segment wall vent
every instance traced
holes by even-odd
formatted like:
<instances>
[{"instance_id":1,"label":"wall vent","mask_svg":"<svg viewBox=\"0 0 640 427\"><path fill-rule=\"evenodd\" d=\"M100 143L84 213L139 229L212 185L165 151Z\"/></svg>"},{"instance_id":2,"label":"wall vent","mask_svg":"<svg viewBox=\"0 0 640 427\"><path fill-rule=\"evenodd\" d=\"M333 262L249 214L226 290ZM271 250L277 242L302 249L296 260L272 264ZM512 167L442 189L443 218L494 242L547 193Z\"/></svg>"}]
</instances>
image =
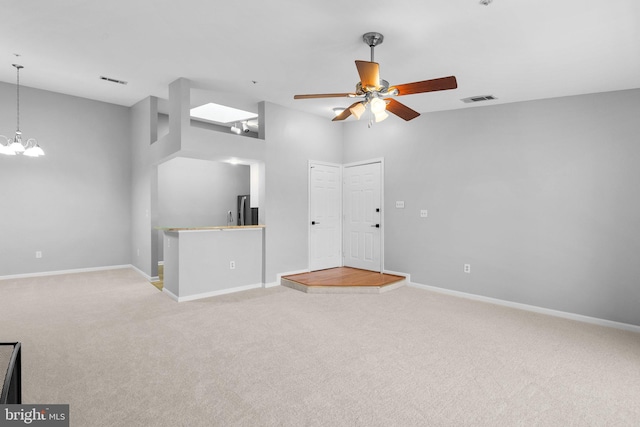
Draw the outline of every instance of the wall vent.
<instances>
[{"instance_id":1,"label":"wall vent","mask_svg":"<svg viewBox=\"0 0 640 427\"><path fill-rule=\"evenodd\" d=\"M485 95L483 96L475 96L462 99L463 102L467 103L471 103L485 101L493 100L498 99L492 95Z\"/></svg>"},{"instance_id":2,"label":"wall vent","mask_svg":"<svg viewBox=\"0 0 640 427\"><path fill-rule=\"evenodd\" d=\"M125 85L127 85L127 82L125 81L120 80L107 77L103 76L100 76L100 79L106 81L120 84Z\"/></svg>"}]
</instances>

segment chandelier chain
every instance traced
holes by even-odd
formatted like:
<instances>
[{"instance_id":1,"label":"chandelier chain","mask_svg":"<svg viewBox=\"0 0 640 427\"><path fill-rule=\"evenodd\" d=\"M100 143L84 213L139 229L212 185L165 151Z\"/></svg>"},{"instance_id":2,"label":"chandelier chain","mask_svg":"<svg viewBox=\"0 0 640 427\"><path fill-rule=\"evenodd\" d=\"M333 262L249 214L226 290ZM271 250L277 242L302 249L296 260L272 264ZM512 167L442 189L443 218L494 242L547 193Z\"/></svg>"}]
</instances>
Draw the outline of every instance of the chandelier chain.
<instances>
[{"instance_id":1,"label":"chandelier chain","mask_svg":"<svg viewBox=\"0 0 640 427\"><path fill-rule=\"evenodd\" d=\"M19 76L20 68L16 66L17 70L17 131L21 130L20 129L20 115L19 117L20 109L20 93L19 95L20 87L20 83Z\"/></svg>"}]
</instances>

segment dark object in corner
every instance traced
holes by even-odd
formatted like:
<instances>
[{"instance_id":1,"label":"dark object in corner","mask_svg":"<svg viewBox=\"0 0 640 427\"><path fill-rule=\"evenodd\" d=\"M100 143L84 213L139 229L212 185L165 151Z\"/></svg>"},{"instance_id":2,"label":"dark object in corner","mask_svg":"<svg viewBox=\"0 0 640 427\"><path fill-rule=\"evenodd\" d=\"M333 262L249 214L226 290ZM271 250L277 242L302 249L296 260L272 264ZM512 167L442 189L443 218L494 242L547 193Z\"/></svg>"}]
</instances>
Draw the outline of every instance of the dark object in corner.
<instances>
[{"instance_id":1,"label":"dark object in corner","mask_svg":"<svg viewBox=\"0 0 640 427\"><path fill-rule=\"evenodd\" d=\"M0 392L0 404L22 404L21 375L21 346L20 342L13 342L9 343L0 343L0 346L13 346L13 351L8 359L2 358L0 360L0 372L3 372L6 366L6 373L4 377L0 377L4 379L2 385Z\"/></svg>"}]
</instances>

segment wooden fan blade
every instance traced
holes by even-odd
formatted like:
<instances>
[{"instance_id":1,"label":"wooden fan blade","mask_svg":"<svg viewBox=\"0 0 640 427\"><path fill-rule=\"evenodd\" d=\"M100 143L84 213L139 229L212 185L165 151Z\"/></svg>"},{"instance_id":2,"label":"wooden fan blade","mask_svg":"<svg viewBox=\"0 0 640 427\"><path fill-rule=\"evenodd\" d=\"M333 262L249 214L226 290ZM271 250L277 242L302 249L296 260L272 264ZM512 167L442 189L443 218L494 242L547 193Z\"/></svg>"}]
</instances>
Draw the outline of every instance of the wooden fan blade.
<instances>
[{"instance_id":1,"label":"wooden fan blade","mask_svg":"<svg viewBox=\"0 0 640 427\"><path fill-rule=\"evenodd\" d=\"M350 93L333 93L331 94L312 94L294 95L294 99L308 99L323 98L344 97L352 97L356 96L356 94Z\"/></svg>"},{"instance_id":2,"label":"wooden fan blade","mask_svg":"<svg viewBox=\"0 0 640 427\"><path fill-rule=\"evenodd\" d=\"M343 112L336 116L332 121L339 121L343 120L347 118L352 114L350 109L356 105L361 103L361 101L359 101L355 103L346 108Z\"/></svg>"},{"instance_id":3,"label":"wooden fan blade","mask_svg":"<svg viewBox=\"0 0 640 427\"><path fill-rule=\"evenodd\" d=\"M380 87L379 64L374 62L356 60L355 62L359 74L362 87L365 88L370 87L378 90Z\"/></svg>"},{"instance_id":4,"label":"wooden fan blade","mask_svg":"<svg viewBox=\"0 0 640 427\"><path fill-rule=\"evenodd\" d=\"M392 98L388 98L384 100L388 102L387 105L386 110L398 116L406 121L412 120L421 114L403 104L399 102Z\"/></svg>"},{"instance_id":5,"label":"wooden fan blade","mask_svg":"<svg viewBox=\"0 0 640 427\"><path fill-rule=\"evenodd\" d=\"M457 82L455 76L447 77L416 82L393 86L390 90L394 88L398 89L398 96L420 93L436 91L453 89L457 88Z\"/></svg>"}]
</instances>

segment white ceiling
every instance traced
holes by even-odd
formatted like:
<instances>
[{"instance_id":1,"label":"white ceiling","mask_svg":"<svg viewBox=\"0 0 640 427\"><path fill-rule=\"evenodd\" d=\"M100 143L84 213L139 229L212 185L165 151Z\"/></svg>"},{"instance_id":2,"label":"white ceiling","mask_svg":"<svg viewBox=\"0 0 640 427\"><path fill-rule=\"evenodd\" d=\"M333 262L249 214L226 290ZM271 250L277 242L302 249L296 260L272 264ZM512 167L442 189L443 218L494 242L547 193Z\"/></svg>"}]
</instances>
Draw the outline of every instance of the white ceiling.
<instances>
[{"instance_id":1,"label":"white ceiling","mask_svg":"<svg viewBox=\"0 0 640 427\"><path fill-rule=\"evenodd\" d=\"M407 0L386 1L318 0L113 0L102 2L87 0L3 0L0 30L0 81L15 83L14 62L26 66L21 72L22 85L128 106L152 95L167 99L169 83L182 76L193 81L193 105L211 101L256 112L256 103L263 100L332 118L331 107L350 105L351 99L293 100L293 94L351 92L359 80L353 60L369 60L370 48L362 42L362 33L374 31L384 34L384 43L375 50L375 60L380 63L382 77L393 85L453 75L457 76L458 90L404 96L398 99L419 112L469 108L460 98L492 94L499 99L481 105L627 89L640 87L640 0L495 0L488 6L479 5L479 0ZM127 81L128 86L101 81L99 75Z\"/></svg>"}]
</instances>

